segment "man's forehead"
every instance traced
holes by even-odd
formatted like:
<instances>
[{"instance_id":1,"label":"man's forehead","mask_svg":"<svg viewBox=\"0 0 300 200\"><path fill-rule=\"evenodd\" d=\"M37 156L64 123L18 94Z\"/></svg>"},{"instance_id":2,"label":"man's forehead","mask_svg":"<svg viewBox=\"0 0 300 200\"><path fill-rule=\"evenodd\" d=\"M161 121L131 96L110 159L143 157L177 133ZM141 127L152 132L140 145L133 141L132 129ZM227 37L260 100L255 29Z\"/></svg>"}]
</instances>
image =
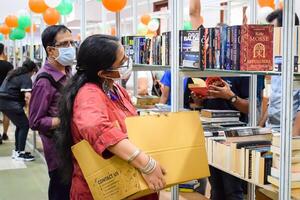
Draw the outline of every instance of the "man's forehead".
<instances>
[{"instance_id":1,"label":"man's forehead","mask_svg":"<svg viewBox=\"0 0 300 200\"><path fill-rule=\"evenodd\" d=\"M73 40L73 38L71 32L67 31L63 32L61 32L57 33L56 37L56 41L59 42L65 41L69 41Z\"/></svg>"}]
</instances>

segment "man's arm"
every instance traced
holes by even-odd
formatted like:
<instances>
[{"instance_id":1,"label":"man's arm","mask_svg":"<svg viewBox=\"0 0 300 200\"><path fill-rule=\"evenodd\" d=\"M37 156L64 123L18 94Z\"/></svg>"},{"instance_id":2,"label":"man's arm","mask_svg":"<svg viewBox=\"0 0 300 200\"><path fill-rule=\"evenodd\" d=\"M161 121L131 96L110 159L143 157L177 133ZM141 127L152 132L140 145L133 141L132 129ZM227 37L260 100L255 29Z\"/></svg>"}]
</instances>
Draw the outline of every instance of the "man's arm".
<instances>
[{"instance_id":1,"label":"man's arm","mask_svg":"<svg viewBox=\"0 0 300 200\"><path fill-rule=\"evenodd\" d=\"M200 1L202 0L190 0L189 3L189 14L192 25L195 30L200 27L200 25L204 22L201 20L203 20L201 16L201 3Z\"/></svg>"},{"instance_id":2,"label":"man's arm","mask_svg":"<svg viewBox=\"0 0 300 200\"><path fill-rule=\"evenodd\" d=\"M162 85L162 94L160 99L160 103L162 104L166 104L168 100L170 93L170 88L168 86Z\"/></svg>"},{"instance_id":3,"label":"man's arm","mask_svg":"<svg viewBox=\"0 0 300 200\"><path fill-rule=\"evenodd\" d=\"M231 97L235 96L235 95L230 88L230 86L224 81L223 81L225 85L224 87L220 87L214 86L213 85L209 86L208 96L209 96L212 98L219 98L227 100L230 100ZM237 98L237 99L232 105L241 112L247 114L249 111L249 100L238 97Z\"/></svg>"},{"instance_id":4,"label":"man's arm","mask_svg":"<svg viewBox=\"0 0 300 200\"><path fill-rule=\"evenodd\" d=\"M29 115L29 120L30 128L34 130L37 130L44 133L48 132L52 129L53 129L57 128L60 122L58 118L54 117L48 116L48 110L50 106L53 95L51 91L52 89L50 84L47 80L41 79L37 85L33 88L31 96L29 110L30 110Z\"/></svg>"},{"instance_id":5,"label":"man's arm","mask_svg":"<svg viewBox=\"0 0 300 200\"><path fill-rule=\"evenodd\" d=\"M296 115L296 116L293 127L293 136L300 136L300 111L298 111Z\"/></svg>"},{"instance_id":6,"label":"man's arm","mask_svg":"<svg viewBox=\"0 0 300 200\"><path fill-rule=\"evenodd\" d=\"M262 114L258 124L260 127L265 127L266 122L268 118L268 109L263 113Z\"/></svg>"}]
</instances>

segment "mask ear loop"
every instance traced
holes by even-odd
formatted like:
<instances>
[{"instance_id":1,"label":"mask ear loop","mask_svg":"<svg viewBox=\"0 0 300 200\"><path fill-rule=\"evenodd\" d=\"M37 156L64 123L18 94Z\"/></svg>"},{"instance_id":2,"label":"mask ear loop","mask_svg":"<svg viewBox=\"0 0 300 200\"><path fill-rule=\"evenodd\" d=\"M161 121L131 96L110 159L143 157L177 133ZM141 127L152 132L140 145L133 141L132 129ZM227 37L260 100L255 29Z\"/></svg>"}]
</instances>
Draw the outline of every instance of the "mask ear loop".
<instances>
[{"instance_id":1,"label":"mask ear loop","mask_svg":"<svg viewBox=\"0 0 300 200\"><path fill-rule=\"evenodd\" d=\"M58 57L54 58L56 57L51 56L48 58L54 59L52 60L56 60L59 56L58 54ZM47 46L46 50L47 49L52 47L53 48L57 48L53 46Z\"/></svg>"}]
</instances>

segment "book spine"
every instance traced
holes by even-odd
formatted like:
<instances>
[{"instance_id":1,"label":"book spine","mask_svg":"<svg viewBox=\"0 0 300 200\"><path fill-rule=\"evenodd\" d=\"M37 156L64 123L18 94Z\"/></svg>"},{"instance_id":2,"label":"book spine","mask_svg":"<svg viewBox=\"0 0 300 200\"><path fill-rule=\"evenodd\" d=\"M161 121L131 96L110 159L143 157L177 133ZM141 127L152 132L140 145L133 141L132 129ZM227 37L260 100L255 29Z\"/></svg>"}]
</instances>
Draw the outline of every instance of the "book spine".
<instances>
[{"instance_id":1,"label":"book spine","mask_svg":"<svg viewBox=\"0 0 300 200\"><path fill-rule=\"evenodd\" d=\"M145 39L147 38L141 38L140 41L140 63L143 64L144 62L144 58L145 50L144 52L145 44Z\"/></svg>"},{"instance_id":2,"label":"book spine","mask_svg":"<svg viewBox=\"0 0 300 200\"><path fill-rule=\"evenodd\" d=\"M207 44L206 49L206 68L211 69L211 62L212 58L209 56L211 56L210 51L210 46L211 48L210 41L211 41L210 38L212 30L212 28L208 28L206 39L206 46Z\"/></svg>"},{"instance_id":3,"label":"book spine","mask_svg":"<svg viewBox=\"0 0 300 200\"><path fill-rule=\"evenodd\" d=\"M160 53L161 55L160 46L160 36L157 36L157 41L156 45L157 51L157 65L160 65L160 60L161 56Z\"/></svg>"},{"instance_id":4,"label":"book spine","mask_svg":"<svg viewBox=\"0 0 300 200\"><path fill-rule=\"evenodd\" d=\"M240 41L241 27L239 26L235 26L233 27L232 28L232 42L233 40L232 49L232 66L233 70L240 70Z\"/></svg>"},{"instance_id":5,"label":"book spine","mask_svg":"<svg viewBox=\"0 0 300 200\"><path fill-rule=\"evenodd\" d=\"M220 69L220 53L221 47L220 28L216 28L215 31L215 40L214 38L215 46L215 67L216 69Z\"/></svg>"},{"instance_id":6,"label":"book spine","mask_svg":"<svg viewBox=\"0 0 300 200\"><path fill-rule=\"evenodd\" d=\"M298 67L298 56L294 56L294 72L298 72L299 68Z\"/></svg>"},{"instance_id":7,"label":"book spine","mask_svg":"<svg viewBox=\"0 0 300 200\"><path fill-rule=\"evenodd\" d=\"M153 63L155 66L157 58L156 51L156 39L157 41L156 36L153 41Z\"/></svg>"},{"instance_id":8,"label":"book spine","mask_svg":"<svg viewBox=\"0 0 300 200\"><path fill-rule=\"evenodd\" d=\"M160 65L162 65L162 60L163 58L162 53L163 55L162 44L162 36L159 36L160 40L159 42L160 56Z\"/></svg>"},{"instance_id":9,"label":"book spine","mask_svg":"<svg viewBox=\"0 0 300 200\"><path fill-rule=\"evenodd\" d=\"M231 57L231 44L232 46L231 39L231 27L227 27L227 33L226 48L226 52L225 65L225 69L227 70L231 70L232 66Z\"/></svg>"},{"instance_id":10,"label":"book spine","mask_svg":"<svg viewBox=\"0 0 300 200\"><path fill-rule=\"evenodd\" d=\"M270 174L271 175L272 162L272 158L264 158L265 160L265 164L264 168L265 166L264 173L264 184L268 184L268 182L267 178Z\"/></svg>"},{"instance_id":11,"label":"book spine","mask_svg":"<svg viewBox=\"0 0 300 200\"><path fill-rule=\"evenodd\" d=\"M183 41L184 43L183 39L184 35L184 31L182 30L180 31L179 32L179 65L182 66L183 64L183 49L182 45L183 47Z\"/></svg>"},{"instance_id":12,"label":"book spine","mask_svg":"<svg viewBox=\"0 0 300 200\"><path fill-rule=\"evenodd\" d=\"M134 38L134 63L138 64L138 38Z\"/></svg>"},{"instance_id":13,"label":"book spine","mask_svg":"<svg viewBox=\"0 0 300 200\"><path fill-rule=\"evenodd\" d=\"M241 48L240 55L240 70L243 71L247 71L248 69L247 59L248 55L247 56L248 40L247 42L248 38L248 25L243 25L241 28L241 43L240 50Z\"/></svg>"},{"instance_id":14,"label":"book spine","mask_svg":"<svg viewBox=\"0 0 300 200\"><path fill-rule=\"evenodd\" d=\"M223 112L225 113L211 113L211 116L212 118L216 118L221 117L219 118L224 117L240 117L240 113L229 113Z\"/></svg>"},{"instance_id":15,"label":"book spine","mask_svg":"<svg viewBox=\"0 0 300 200\"><path fill-rule=\"evenodd\" d=\"M220 68L222 69L226 69L225 65L226 61L226 49L227 33L227 28L229 27L225 26L222 26L220 29L220 41L221 39L220 44L221 42L220 49Z\"/></svg>"},{"instance_id":16,"label":"book spine","mask_svg":"<svg viewBox=\"0 0 300 200\"><path fill-rule=\"evenodd\" d=\"M168 32L168 49L169 59L168 64L171 65L172 56L171 51L171 32Z\"/></svg>"},{"instance_id":17,"label":"book spine","mask_svg":"<svg viewBox=\"0 0 300 200\"><path fill-rule=\"evenodd\" d=\"M215 37L215 29L213 28L209 28L209 37L208 41L209 45L208 50L208 60L207 67L213 69L215 68L215 53L214 55L215 49L214 41Z\"/></svg>"},{"instance_id":18,"label":"book spine","mask_svg":"<svg viewBox=\"0 0 300 200\"><path fill-rule=\"evenodd\" d=\"M165 44L166 58L166 65L169 65L170 62L169 61L170 56L169 55L169 33L166 33L165 38L166 36L165 40Z\"/></svg>"},{"instance_id":19,"label":"book spine","mask_svg":"<svg viewBox=\"0 0 300 200\"><path fill-rule=\"evenodd\" d=\"M204 54L205 46L204 48L205 44L204 46L205 42L205 30L204 28L200 28L199 31L200 40L199 43L199 64L200 70L204 70L205 68L205 63L204 59L205 55L204 56L205 52Z\"/></svg>"}]
</instances>

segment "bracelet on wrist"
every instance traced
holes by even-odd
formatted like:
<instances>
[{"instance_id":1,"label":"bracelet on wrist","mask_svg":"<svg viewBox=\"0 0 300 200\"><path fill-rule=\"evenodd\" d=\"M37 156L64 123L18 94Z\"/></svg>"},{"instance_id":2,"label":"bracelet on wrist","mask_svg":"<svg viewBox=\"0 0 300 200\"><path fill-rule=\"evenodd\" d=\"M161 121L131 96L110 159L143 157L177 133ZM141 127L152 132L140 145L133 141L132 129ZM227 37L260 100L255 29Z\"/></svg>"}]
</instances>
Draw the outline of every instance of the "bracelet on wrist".
<instances>
[{"instance_id":1,"label":"bracelet on wrist","mask_svg":"<svg viewBox=\"0 0 300 200\"><path fill-rule=\"evenodd\" d=\"M155 170L157 163L153 158L149 156L149 160L145 167L140 169L139 169L141 173L148 175L150 174Z\"/></svg>"},{"instance_id":2,"label":"bracelet on wrist","mask_svg":"<svg viewBox=\"0 0 300 200\"><path fill-rule=\"evenodd\" d=\"M137 149L128 159L127 161L129 164L133 161L140 155L141 151L140 149Z\"/></svg>"}]
</instances>

